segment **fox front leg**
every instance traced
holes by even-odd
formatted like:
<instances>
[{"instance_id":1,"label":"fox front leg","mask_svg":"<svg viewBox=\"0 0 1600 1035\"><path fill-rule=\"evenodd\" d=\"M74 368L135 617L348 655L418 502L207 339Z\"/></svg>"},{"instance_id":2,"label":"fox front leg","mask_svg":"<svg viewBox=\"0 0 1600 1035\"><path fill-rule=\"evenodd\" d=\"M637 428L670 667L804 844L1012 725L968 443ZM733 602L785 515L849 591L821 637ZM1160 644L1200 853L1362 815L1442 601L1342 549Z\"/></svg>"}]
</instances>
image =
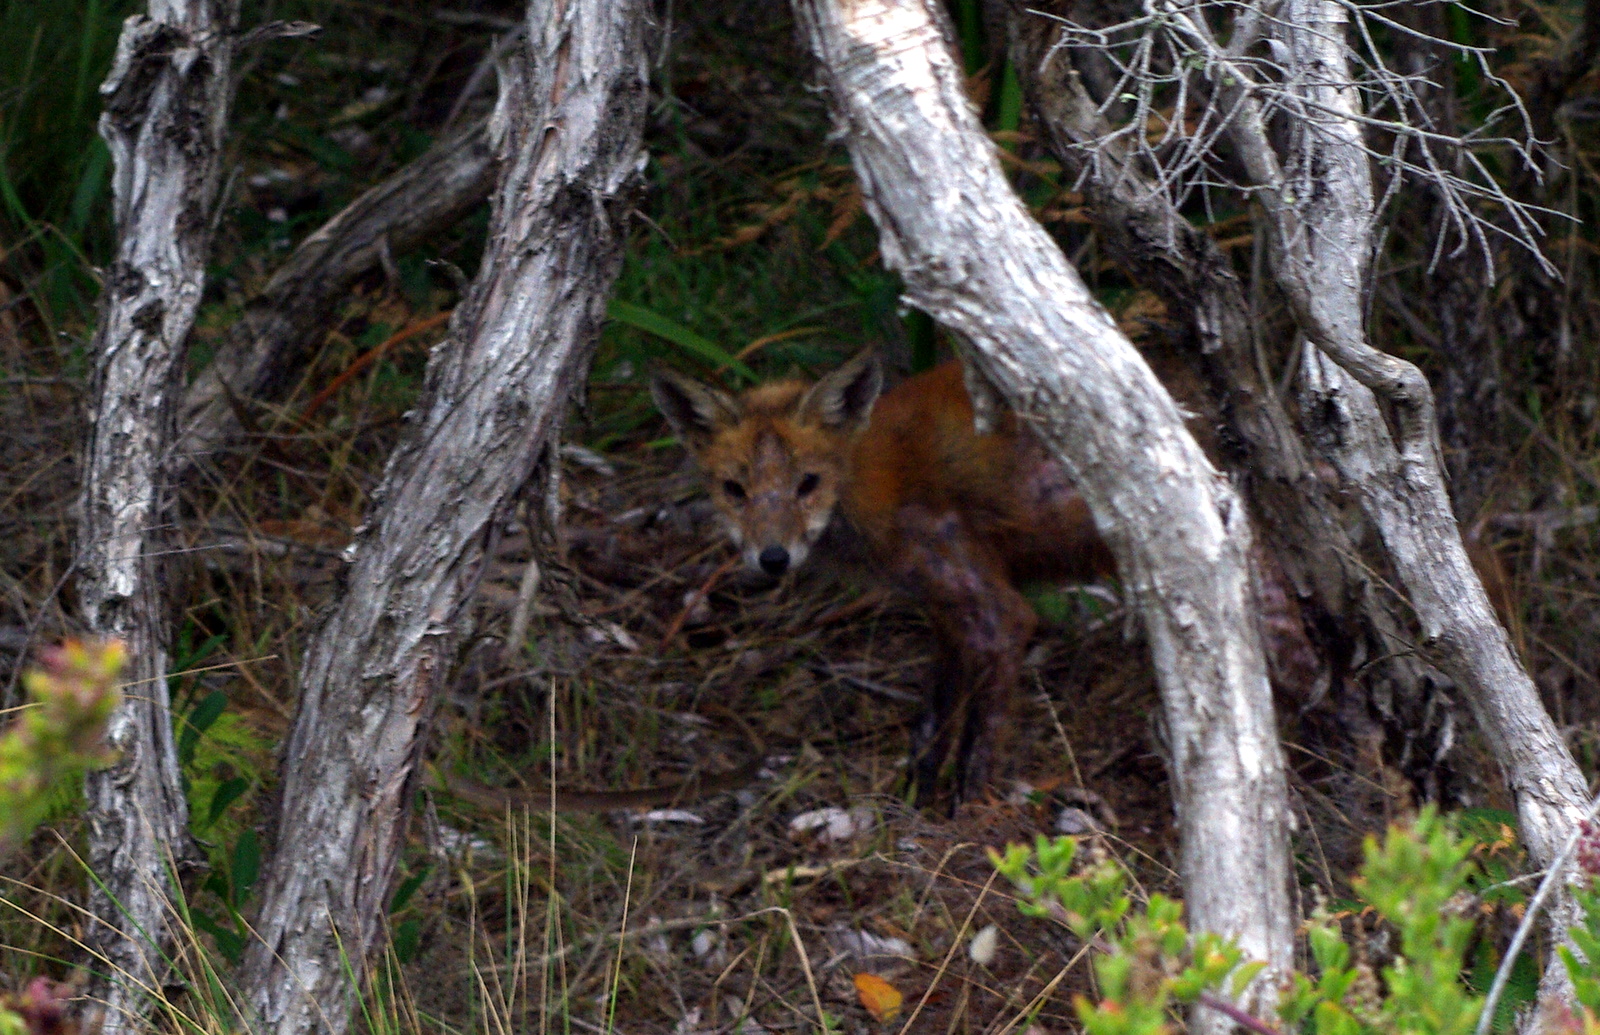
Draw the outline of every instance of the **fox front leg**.
<instances>
[{"instance_id":1,"label":"fox front leg","mask_svg":"<svg viewBox=\"0 0 1600 1035\"><path fill-rule=\"evenodd\" d=\"M1031 607L1015 588L997 552L972 533L958 513L936 513L920 506L907 506L896 517L902 549L893 570L927 612L940 642L941 665L926 699L928 705L913 731L912 770L919 795L929 793L954 744L955 799L969 798L989 781L996 758L1005 761L1013 731L1013 707L1024 652L1038 622Z\"/></svg>"}]
</instances>

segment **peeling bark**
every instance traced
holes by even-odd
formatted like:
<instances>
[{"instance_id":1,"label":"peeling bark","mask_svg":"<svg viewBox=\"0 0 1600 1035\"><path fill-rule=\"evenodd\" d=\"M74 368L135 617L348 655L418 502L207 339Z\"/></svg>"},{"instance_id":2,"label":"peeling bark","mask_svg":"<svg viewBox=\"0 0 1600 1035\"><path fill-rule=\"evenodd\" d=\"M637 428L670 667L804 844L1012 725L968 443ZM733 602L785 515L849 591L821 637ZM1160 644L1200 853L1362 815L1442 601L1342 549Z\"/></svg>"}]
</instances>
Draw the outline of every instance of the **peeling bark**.
<instances>
[{"instance_id":1,"label":"peeling bark","mask_svg":"<svg viewBox=\"0 0 1600 1035\"><path fill-rule=\"evenodd\" d=\"M1328 0L1293 0L1270 31L1283 39L1299 87L1324 111L1348 111L1352 117L1338 123L1309 119L1299 122L1280 172L1262 179L1274 228L1274 270L1307 336L1318 350L1302 368L1303 415L1377 527L1421 625L1423 650L1461 688L1516 794L1523 838L1536 862L1546 866L1587 808L1586 784L1518 661L1468 558L1446 492L1431 390L1415 366L1375 349L1364 339L1362 293L1370 247L1372 203L1368 162L1357 121L1358 99L1349 87L1342 43L1346 11ZM1379 408L1377 396L1394 408L1393 433Z\"/></svg>"},{"instance_id":2,"label":"peeling bark","mask_svg":"<svg viewBox=\"0 0 1600 1035\"><path fill-rule=\"evenodd\" d=\"M1219 53L1209 70L1234 115L1228 130L1269 219L1272 271L1310 345L1301 368L1301 412L1312 438L1352 490L1381 537L1420 628L1423 655L1454 680L1464 694L1515 795L1521 835L1536 865L1548 866L1586 811L1587 793L1583 778L1515 654L1467 557L1446 490L1431 388L1416 366L1373 348L1365 339L1363 302L1373 209L1369 161L1362 139L1359 98L1351 84L1344 46L1348 12L1333 0L1288 0L1267 28L1290 92L1303 106L1287 113L1288 141L1279 156L1253 90L1255 72ZM1175 22L1198 46L1211 47L1209 31L1175 10ZM1553 960L1545 975L1546 990L1566 992L1561 964ZM1557 924L1572 916L1570 901L1551 911ZM1379 398L1392 409L1393 431L1379 405Z\"/></svg>"},{"instance_id":3,"label":"peeling bark","mask_svg":"<svg viewBox=\"0 0 1600 1035\"><path fill-rule=\"evenodd\" d=\"M200 302L232 92L233 37L238 15L238 0L151 0L148 13L125 20L111 72L100 90L106 102L99 129L112 154L117 254L105 273L100 319L94 338L87 439L84 446L76 589L84 623L91 635L120 638L128 645L127 698L108 726L108 740L121 754L115 766L88 777L89 862L97 877L90 904L96 919L85 940L101 960L91 995L103 1013L102 1031L110 1034L143 1029L150 991L164 981L173 915L170 877L194 863L172 729L167 686L169 620L162 575L171 514L168 471L186 340Z\"/></svg>"},{"instance_id":4,"label":"peeling bark","mask_svg":"<svg viewBox=\"0 0 1600 1035\"><path fill-rule=\"evenodd\" d=\"M905 277L908 299L970 343L966 358L1064 463L1114 554L1152 645L1168 725L1187 899L1196 926L1237 937L1247 953L1282 970L1293 964L1283 764L1248 582L1249 528L1240 499L1204 457L1163 388L1012 191L964 93L963 82L936 0L794 0L798 21L819 59L838 125L853 157L867 210L878 225L884 262ZM1204 1012L1194 1020L1207 1031L1227 1028L1221 1016ZM1256 995L1270 995L1271 979L1257 984Z\"/></svg>"},{"instance_id":5,"label":"peeling bark","mask_svg":"<svg viewBox=\"0 0 1600 1035\"><path fill-rule=\"evenodd\" d=\"M1311 603L1316 626L1335 660L1333 693L1338 697L1339 732L1358 756L1370 752L1377 724L1366 717L1369 702L1402 746L1399 756L1435 757L1437 728L1414 717L1429 713L1443 679L1417 656L1394 647L1412 639L1405 603L1378 591L1332 482L1317 472L1316 461L1286 409L1260 350L1249 297L1226 256L1212 239L1192 226L1143 167L1126 139L1104 144L1113 128L1075 70L1058 24L1042 14L1069 15L1068 3L990 0L991 6L1003 6L1011 60L1049 148L1072 180L1080 180L1091 218L1110 256L1144 287L1158 294L1187 329L1231 437L1233 468L1258 518L1256 527L1305 603ZM1343 672L1362 667L1367 690L1347 685ZM1298 687L1302 696L1318 688Z\"/></svg>"},{"instance_id":6,"label":"peeling bark","mask_svg":"<svg viewBox=\"0 0 1600 1035\"><path fill-rule=\"evenodd\" d=\"M288 373L326 331L329 321L358 278L379 264L384 247L402 253L453 224L486 199L494 183L495 166L484 123L480 120L440 141L421 156L363 194L300 243L229 330L211 363L195 378L182 399L180 457L187 466L221 446L240 429L230 398L248 402L269 394L288 378Z\"/></svg>"},{"instance_id":7,"label":"peeling bark","mask_svg":"<svg viewBox=\"0 0 1600 1035\"><path fill-rule=\"evenodd\" d=\"M467 623L467 607L492 527L556 441L568 400L581 384L623 255L625 217L639 170L648 81L645 0L531 0L528 40L511 49L501 67L501 97L488 131L501 167L488 247L477 280L430 361L422 400L386 469L366 526L357 534L345 591L310 642L300 671L300 709L284 751L285 771L274 855L264 877L261 910L240 979L256 1031L280 1034L345 1031L367 957L378 943L428 720Z\"/></svg>"}]
</instances>

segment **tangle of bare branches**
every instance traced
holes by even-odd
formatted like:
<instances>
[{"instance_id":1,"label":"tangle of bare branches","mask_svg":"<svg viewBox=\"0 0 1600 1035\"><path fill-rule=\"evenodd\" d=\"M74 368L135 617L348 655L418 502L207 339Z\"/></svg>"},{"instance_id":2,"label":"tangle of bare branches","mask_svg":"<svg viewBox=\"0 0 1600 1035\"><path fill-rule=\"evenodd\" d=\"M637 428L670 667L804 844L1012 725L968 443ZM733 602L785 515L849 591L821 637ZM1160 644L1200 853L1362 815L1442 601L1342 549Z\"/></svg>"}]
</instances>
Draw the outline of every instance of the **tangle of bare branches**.
<instances>
[{"instance_id":1,"label":"tangle of bare branches","mask_svg":"<svg viewBox=\"0 0 1600 1035\"><path fill-rule=\"evenodd\" d=\"M1270 135L1351 120L1351 112L1329 110L1302 91L1273 31L1279 24L1278 0L1144 0L1141 15L1095 26L1050 12L1031 12L1060 24L1059 48L1092 48L1114 71L1097 109L1107 129L1100 138L1079 143L1089 157L1080 179L1106 174L1099 166L1110 147L1132 152L1153 186L1181 207L1199 204L1211 219L1219 202L1233 205L1264 190L1283 191L1292 203L1294 185L1278 179L1263 183L1259 155L1245 155L1227 146L1229 129L1248 109ZM1509 83L1492 68L1491 49L1428 34L1393 15L1398 2L1362 3L1339 0L1350 29L1333 42L1343 50L1349 71L1346 85L1361 97L1356 115L1380 190L1369 230L1378 241L1380 224L1403 184L1418 184L1439 198L1444 230L1435 240L1430 266L1471 249L1479 255L1492 282L1494 272L1492 241L1505 240L1529 252L1548 275L1557 273L1538 245L1544 234L1539 218L1561 214L1509 195L1484 159L1487 153L1508 154L1538 178L1540 146L1528 108ZM1497 105L1469 133L1442 126L1425 98L1439 89L1453 62L1470 65ZM1434 57L1408 72L1398 67L1393 55L1397 38L1408 38ZM1500 23L1479 10L1470 15Z\"/></svg>"}]
</instances>

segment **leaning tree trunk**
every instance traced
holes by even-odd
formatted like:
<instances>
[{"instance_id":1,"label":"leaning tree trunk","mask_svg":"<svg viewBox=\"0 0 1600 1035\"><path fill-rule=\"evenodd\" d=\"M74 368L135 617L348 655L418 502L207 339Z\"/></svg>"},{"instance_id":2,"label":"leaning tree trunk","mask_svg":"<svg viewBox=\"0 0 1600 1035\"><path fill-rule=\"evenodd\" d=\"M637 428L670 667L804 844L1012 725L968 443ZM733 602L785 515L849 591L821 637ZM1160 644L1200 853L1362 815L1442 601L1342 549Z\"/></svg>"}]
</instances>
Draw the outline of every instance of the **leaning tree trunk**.
<instances>
[{"instance_id":1,"label":"leaning tree trunk","mask_svg":"<svg viewBox=\"0 0 1600 1035\"><path fill-rule=\"evenodd\" d=\"M386 250L402 253L454 223L485 200L494 182L493 155L481 120L438 142L421 156L363 194L300 243L228 331L210 365L188 386L180 410L180 461L187 467L223 445L240 428L235 406L249 406L289 377L292 366L326 332L330 319L357 279L380 263Z\"/></svg>"},{"instance_id":2,"label":"leaning tree trunk","mask_svg":"<svg viewBox=\"0 0 1600 1035\"><path fill-rule=\"evenodd\" d=\"M1166 392L1011 189L968 101L937 0L794 0L798 18L821 64L836 117L852 155L867 209L879 226L884 261L905 276L908 298L970 343L967 359L1060 458L1090 505L1145 624L1154 655L1169 730L1183 872L1191 914L1199 927L1237 937L1247 953L1283 971L1292 964L1286 793L1282 759L1248 580L1249 528L1240 499L1207 462ZM1217 1014L1196 1018L1209 1029L1227 1027Z\"/></svg>"},{"instance_id":3,"label":"leaning tree trunk","mask_svg":"<svg viewBox=\"0 0 1600 1035\"><path fill-rule=\"evenodd\" d=\"M1259 152L1273 228L1274 272L1315 352L1307 357L1302 413L1378 529L1422 627L1422 646L1431 659L1462 688L1516 794L1522 834L1535 861L1547 866L1586 809L1586 783L1518 661L1464 549L1448 496L1430 387L1415 366L1374 349L1364 338L1362 289L1371 248L1372 196L1357 93L1350 85L1343 41L1347 12L1331 0L1292 0L1270 31L1284 42L1290 80L1306 98L1307 116L1298 121L1282 165L1271 171L1271 151ZM1240 119L1239 135L1257 146L1266 139L1259 120ZM1396 432L1392 436L1376 396L1393 406ZM1346 116L1331 122L1329 111Z\"/></svg>"},{"instance_id":4,"label":"leaning tree trunk","mask_svg":"<svg viewBox=\"0 0 1600 1035\"><path fill-rule=\"evenodd\" d=\"M232 48L238 12L238 0L151 0L148 13L125 21L111 72L101 89L106 101L99 128L112 153L117 255L105 272L100 321L95 332L77 557L77 591L85 626L93 635L120 638L128 645L128 696L109 726L108 738L121 755L114 767L89 776L89 858L97 878L90 906L97 920L86 940L100 959L91 993L104 1013L103 1032L114 1033L139 1029L151 992L163 980L173 906L169 878L193 860L172 732L167 683L168 620L161 560L172 515L167 478L186 340L200 302L232 89Z\"/></svg>"},{"instance_id":5,"label":"leaning tree trunk","mask_svg":"<svg viewBox=\"0 0 1600 1035\"><path fill-rule=\"evenodd\" d=\"M1227 257L1213 239L1192 226L1141 165L1137 152L1124 141L1101 144L1113 129L1075 71L1058 21L1071 11L1067 0L1042 5L1024 0L990 0L995 8L1003 3L1009 55L1025 95L1044 130L1044 140L1073 182L1081 181L1091 216L1109 254L1145 288L1157 294L1189 329L1242 454L1239 465L1262 516L1262 531L1288 568L1298 591L1313 597L1322 610L1344 621L1360 597L1361 564L1328 485L1314 473L1312 462L1259 357L1253 340L1251 304Z\"/></svg>"},{"instance_id":6,"label":"leaning tree trunk","mask_svg":"<svg viewBox=\"0 0 1600 1035\"><path fill-rule=\"evenodd\" d=\"M603 319L608 292L620 267L630 190L641 167L648 78L645 0L531 0L527 38L501 65L501 95L490 129L501 169L483 265L447 339L431 358L422 401L375 494L374 511L358 536L342 599L311 640L301 667L299 712L286 746L276 849L265 876L256 934L243 965L242 984L258 1033L343 1032L367 957L380 935L427 721L464 629L470 593L483 563L488 531L554 445L569 398L579 386Z\"/></svg>"},{"instance_id":7,"label":"leaning tree trunk","mask_svg":"<svg viewBox=\"0 0 1600 1035\"><path fill-rule=\"evenodd\" d=\"M1119 138L1072 64L1074 51L1060 25L1072 14L1070 0L989 0L996 24L1005 25L1010 59L1043 132L1043 140L1073 182L1081 182L1089 213L1107 253L1143 287L1157 294L1187 329L1213 396L1231 434L1231 463L1258 519L1257 528L1315 618L1313 624L1338 660L1332 693L1339 699L1339 732L1362 757L1373 751L1374 726L1353 682L1337 674L1359 668L1390 733L1405 744L1402 755L1435 756L1435 727L1408 719L1430 712L1441 681L1437 672L1414 654L1392 649L1411 638L1405 604L1377 587L1330 479L1320 476L1311 452L1284 405L1261 351L1251 302L1230 261L1214 239L1190 224L1126 138ZM1308 707L1320 687L1284 687Z\"/></svg>"},{"instance_id":8,"label":"leaning tree trunk","mask_svg":"<svg viewBox=\"0 0 1600 1035\"><path fill-rule=\"evenodd\" d=\"M1272 271L1311 347L1302 366L1301 411L1309 433L1352 490L1379 534L1420 626L1423 653L1459 686L1515 794L1522 837L1537 865L1549 866L1586 811L1586 783L1514 653L1466 553L1446 491L1431 389L1415 366L1373 348L1365 339L1363 295L1370 252L1373 205L1368 153L1363 141L1360 104L1346 59L1347 10L1335 0L1288 0L1267 28L1286 83L1291 131L1280 155L1266 124L1252 69L1218 50L1209 29L1188 12L1172 9L1172 24L1211 60L1206 66L1233 114L1228 131L1269 219ZM1547 991L1565 986L1559 961L1546 969ZM1394 432L1379 405L1379 396L1393 411ZM1570 900L1552 914L1563 920L1571 916Z\"/></svg>"}]
</instances>

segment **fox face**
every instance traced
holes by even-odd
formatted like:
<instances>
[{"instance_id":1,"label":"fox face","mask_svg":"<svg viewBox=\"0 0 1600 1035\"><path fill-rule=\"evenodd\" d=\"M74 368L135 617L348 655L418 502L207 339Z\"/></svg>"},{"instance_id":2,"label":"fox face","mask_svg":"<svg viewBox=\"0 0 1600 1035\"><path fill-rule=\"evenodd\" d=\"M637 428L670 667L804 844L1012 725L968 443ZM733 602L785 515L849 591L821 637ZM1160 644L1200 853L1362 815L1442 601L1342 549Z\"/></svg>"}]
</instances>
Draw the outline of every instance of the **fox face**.
<instances>
[{"instance_id":1,"label":"fox face","mask_svg":"<svg viewBox=\"0 0 1600 1035\"><path fill-rule=\"evenodd\" d=\"M874 354L863 353L813 384L792 378L762 385L736 396L664 368L653 374L650 387L655 403L706 476L708 487L726 530L748 568L777 577L804 562L831 519L850 478L853 443L865 428L884 381L881 365Z\"/></svg>"}]
</instances>

